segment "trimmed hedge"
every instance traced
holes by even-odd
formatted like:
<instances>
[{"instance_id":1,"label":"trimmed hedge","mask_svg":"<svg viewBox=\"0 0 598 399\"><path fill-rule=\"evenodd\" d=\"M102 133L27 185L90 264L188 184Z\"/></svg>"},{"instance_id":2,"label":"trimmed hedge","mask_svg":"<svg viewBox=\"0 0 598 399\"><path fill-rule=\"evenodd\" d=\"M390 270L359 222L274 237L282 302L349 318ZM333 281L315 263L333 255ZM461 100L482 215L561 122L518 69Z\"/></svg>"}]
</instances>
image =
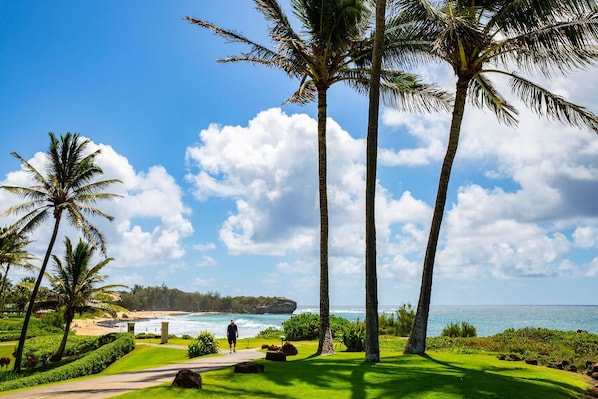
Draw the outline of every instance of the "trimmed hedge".
<instances>
[{"instance_id":1,"label":"trimmed hedge","mask_svg":"<svg viewBox=\"0 0 598 399\"><path fill-rule=\"evenodd\" d=\"M5 391L66 380L79 377L98 373L102 371L117 360L134 349L135 345L134 337L128 333L107 334L117 338L112 342L107 344L79 359L60 367L44 372L37 373L32 375L14 380L4 382L0 384L0 391Z\"/></svg>"}]
</instances>

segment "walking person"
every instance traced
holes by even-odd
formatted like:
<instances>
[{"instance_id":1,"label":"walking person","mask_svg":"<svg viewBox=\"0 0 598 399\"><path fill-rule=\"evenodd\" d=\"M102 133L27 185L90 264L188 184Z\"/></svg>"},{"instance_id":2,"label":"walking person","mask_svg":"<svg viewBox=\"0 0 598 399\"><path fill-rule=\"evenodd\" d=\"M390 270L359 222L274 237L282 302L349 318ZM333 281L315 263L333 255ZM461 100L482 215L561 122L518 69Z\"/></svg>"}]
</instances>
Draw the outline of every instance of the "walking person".
<instances>
[{"instance_id":1,"label":"walking person","mask_svg":"<svg viewBox=\"0 0 598 399\"><path fill-rule=\"evenodd\" d=\"M229 353L236 352L236 342L239 335L237 326L234 322L234 320L231 320L231 323L228 325L227 330L227 337L229 345Z\"/></svg>"}]
</instances>

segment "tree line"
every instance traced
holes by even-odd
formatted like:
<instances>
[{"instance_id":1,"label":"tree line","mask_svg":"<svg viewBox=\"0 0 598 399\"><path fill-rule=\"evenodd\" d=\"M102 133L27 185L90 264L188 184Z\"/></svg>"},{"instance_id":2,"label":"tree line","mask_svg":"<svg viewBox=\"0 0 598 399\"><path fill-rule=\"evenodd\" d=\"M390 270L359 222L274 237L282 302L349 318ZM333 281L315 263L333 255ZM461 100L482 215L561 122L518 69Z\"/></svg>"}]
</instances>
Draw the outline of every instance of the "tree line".
<instances>
[{"instance_id":1,"label":"tree line","mask_svg":"<svg viewBox=\"0 0 598 399\"><path fill-rule=\"evenodd\" d=\"M211 312L244 313L251 313L255 308L273 303L278 298L259 296L260 297L242 296L222 296L217 292L211 292L203 293L195 292L191 293L182 291L176 288L169 288L163 284L162 286L145 287L140 285L136 285L128 291L120 292L120 300L116 303L129 310L162 311Z\"/></svg>"}]
</instances>

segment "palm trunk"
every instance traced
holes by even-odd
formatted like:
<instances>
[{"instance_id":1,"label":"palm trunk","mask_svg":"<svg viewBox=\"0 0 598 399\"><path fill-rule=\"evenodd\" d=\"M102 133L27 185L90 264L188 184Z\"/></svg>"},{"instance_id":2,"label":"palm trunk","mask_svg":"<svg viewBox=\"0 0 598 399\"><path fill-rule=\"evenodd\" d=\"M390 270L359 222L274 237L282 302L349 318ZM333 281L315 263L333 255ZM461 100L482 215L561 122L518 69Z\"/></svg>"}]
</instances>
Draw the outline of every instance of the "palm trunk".
<instances>
[{"instance_id":1,"label":"palm trunk","mask_svg":"<svg viewBox=\"0 0 598 399\"><path fill-rule=\"evenodd\" d=\"M452 165L458 148L461 125L465 108L465 104L470 77L459 77L457 82L455 103L453 111L448 144L440 175L436 200L423 267L419 300L414 322L404 353L423 354L426 348L427 327L430 307L434 265L439 236L445 207Z\"/></svg>"},{"instance_id":2,"label":"palm trunk","mask_svg":"<svg viewBox=\"0 0 598 399\"><path fill-rule=\"evenodd\" d=\"M74 317L74 312L68 309L64 312L65 323L65 327L63 337L61 341L60 346L51 358L51 361L60 361L63 357L70 330L70 326Z\"/></svg>"},{"instance_id":3,"label":"palm trunk","mask_svg":"<svg viewBox=\"0 0 598 399\"><path fill-rule=\"evenodd\" d=\"M25 316L19 341L15 355L14 372L18 374L21 370L21 364L25 341L27 337L27 332L28 326L32 313L38 291L45 274L45 272L54 244L56 240L61 218L61 214L57 214L55 217L55 222L53 232L45 255L43 261L38 277L30 298Z\"/></svg>"},{"instance_id":4,"label":"palm trunk","mask_svg":"<svg viewBox=\"0 0 598 399\"><path fill-rule=\"evenodd\" d=\"M327 87L318 87L318 155L319 189L320 229L320 324L319 343L316 355L330 355L334 354L334 345L330 326L329 293L328 241L329 227L328 212L327 189L327 160L326 137L327 99Z\"/></svg>"},{"instance_id":5,"label":"palm trunk","mask_svg":"<svg viewBox=\"0 0 598 399\"><path fill-rule=\"evenodd\" d=\"M366 362L380 362L378 315L377 262L375 217L375 197L377 165L378 127L380 90L380 80L382 53L384 45L385 15L386 0L376 0L376 21L370 84L367 143L366 154L366 183L365 206L366 210L365 221L365 230L366 252L365 260L366 318L366 336L365 340Z\"/></svg>"},{"instance_id":6,"label":"palm trunk","mask_svg":"<svg viewBox=\"0 0 598 399\"><path fill-rule=\"evenodd\" d=\"M5 272L2 278L0 285L0 306L3 312L5 309L5 288L7 284L7 276L10 269L10 263L7 263Z\"/></svg>"}]
</instances>

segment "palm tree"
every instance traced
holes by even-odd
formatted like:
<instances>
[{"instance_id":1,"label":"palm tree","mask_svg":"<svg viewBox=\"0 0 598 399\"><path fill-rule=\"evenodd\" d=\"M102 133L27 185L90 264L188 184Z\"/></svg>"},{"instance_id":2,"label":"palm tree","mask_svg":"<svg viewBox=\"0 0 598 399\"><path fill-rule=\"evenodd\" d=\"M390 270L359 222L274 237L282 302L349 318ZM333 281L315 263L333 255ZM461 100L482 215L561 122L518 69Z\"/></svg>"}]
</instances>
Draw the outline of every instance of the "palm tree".
<instances>
[{"instance_id":1,"label":"palm tree","mask_svg":"<svg viewBox=\"0 0 598 399\"><path fill-rule=\"evenodd\" d=\"M375 195L377 167L378 128L379 118L380 84L382 61L382 54L384 50L384 37L386 10L386 0L376 0L375 17L375 31L373 45L368 115L368 129L366 141L366 184L365 207L365 232L366 252L365 257L366 327L365 349L366 353L365 360L369 362L380 362L378 315L377 253L376 246L375 211Z\"/></svg>"},{"instance_id":2,"label":"palm tree","mask_svg":"<svg viewBox=\"0 0 598 399\"><path fill-rule=\"evenodd\" d=\"M509 78L511 91L539 115L580 127L588 127L598 132L598 118L587 110L541 87L513 70L517 68L527 72L536 72L549 77L554 70L562 72L589 65L598 58L598 51L595 44L598 39L598 17L595 0L445 0L438 2L427 0L397 0L404 12L423 27L427 33L433 32L436 38L430 49L431 54L448 63L457 77L455 101L446 153L441 169L436 200L423 267L420 295L415 319L405 353L424 353L435 256L446 200L452 165L457 151L461 126L467 98L480 109L486 107L495 113L499 121L511 125L517 125L517 110L497 89L490 79L491 74Z\"/></svg>"},{"instance_id":3,"label":"palm tree","mask_svg":"<svg viewBox=\"0 0 598 399\"><path fill-rule=\"evenodd\" d=\"M78 244L74 250L69 237L64 240L65 248L64 261L60 260L56 255L52 255L54 266L53 273L50 278L54 293L57 299L56 304L64 307L63 315L65 324L63 337L60 346L52 357L51 361L59 361L63 356L72 322L76 313L91 309L97 309L108 313L114 317L120 311L125 309L112 303L120 298L114 290L116 288L126 288L126 286L117 284L97 286L108 277L98 273L114 258L105 258L96 264L92 266L90 262L95 250L90 244L80 240Z\"/></svg>"},{"instance_id":4,"label":"palm tree","mask_svg":"<svg viewBox=\"0 0 598 399\"><path fill-rule=\"evenodd\" d=\"M291 77L299 79L299 88L286 102L304 104L317 100L318 173L319 183L320 247L320 334L317 354L334 354L334 347L330 328L329 295L328 237L329 232L327 190L327 156L326 139L327 95L329 87L342 81L365 95L369 92L371 58L373 49L372 39L366 36L371 31L373 0L292 0L293 12L299 20L305 33L301 35L294 30L278 2L274 0L254 0L258 10L270 24L269 28L271 40L276 44L275 51L257 43L233 31L223 29L209 22L190 17L185 17L189 22L208 29L231 42L238 42L249 46L251 50L239 56L233 56L218 60L224 63L242 61L281 69ZM389 32L384 36L390 40L386 43L385 64L386 68L381 71L381 90L383 98L391 105L410 110L427 110L445 107L448 95L420 82L416 76L393 69L402 61L412 60L408 50L421 47L420 43L412 43Z\"/></svg>"},{"instance_id":5,"label":"palm tree","mask_svg":"<svg viewBox=\"0 0 598 399\"><path fill-rule=\"evenodd\" d=\"M50 132L50 144L46 157L48 164L45 176L31 164L15 152L10 154L22 162L23 168L30 174L34 184L30 187L1 186L1 188L25 198L25 202L14 206L5 211L2 215L26 213L15 223L14 227L25 232L31 231L52 216L54 220L53 231L27 308L18 346L15 355L14 372L20 372L22 356L28 326L37 294L43 278L56 239L63 214L65 214L69 223L80 230L93 247L100 247L102 252L106 253L104 235L85 216L100 216L112 221L113 217L94 207L97 200L112 199L120 196L100 191L112 184L121 181L114 179L95 181L93 180L104 172L95 162L100 150L85 154L89 139L83 139L77 134L66 133L58 138Z\"/></svg>"},{"instance_id":6,"label":"palm tree","mask_svg":"<svg viewBox=\"0 0 598 399\"><path fill-rule=\"evenodd\" d=\"M23 232L9 227L0 227L0 267L3 271L0 283L0 308L3 309L5 304L4 293L8 280L8 276L11 266L17 266L26 269L30 269L34 267L30 262L36 259L32 254L24 249L31 243Z\"/></svg>"}]
</instances>

